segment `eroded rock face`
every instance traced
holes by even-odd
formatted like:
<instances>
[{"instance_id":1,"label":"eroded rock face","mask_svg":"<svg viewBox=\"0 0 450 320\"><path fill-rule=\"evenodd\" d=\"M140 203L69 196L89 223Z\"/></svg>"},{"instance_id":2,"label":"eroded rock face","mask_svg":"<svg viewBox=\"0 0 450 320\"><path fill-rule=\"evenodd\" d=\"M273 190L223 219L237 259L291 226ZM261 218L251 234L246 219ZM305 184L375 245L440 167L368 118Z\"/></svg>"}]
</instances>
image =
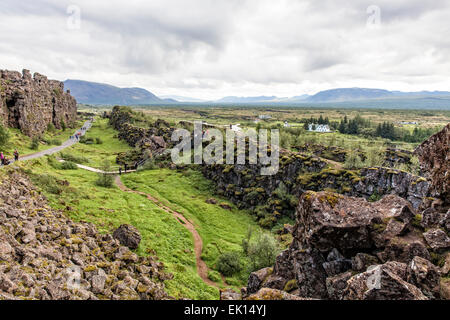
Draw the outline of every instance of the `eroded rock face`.
<instances>
[{"instance_id":1,"label":"eroded rock face","mask_svg":"<svg viewBox=\"0 0 450 320\"><path fill-rule=\"evenodd\" d=\"M424 294L431 299L435 298L439 298L440 286L440 272L438 268L429 261L420 257L415 257L408 266L407 273L407 279L409 283L413 284L417 287L421 289Z\"/></svg>"},{"instance_id":2,"label":"eroded rock face","mask_svg":"<svg viewBox=\"0 0 450 320\"><path fill-rule=\"evenodd\" d=\"M346 197L338 194L327 192L306 192L300 199L297 214L298 223L292 235L304 244L318 249L323 252L327 252L335 248L344 253L353 251L366 250L376 246L383 246L389 238L404 233L407 229L411 220L414 216L414 210L406 200L394 195L390 195L375 203L371 203L361 198Z\"/></svg>"},{"instance_id":3,"label":"eroded rock face","mask_svg":"<svg viewBox=\"0 0 450 320\"><path fill-rule=\"evenodd\" d=\"M131 249L137 249L141 240L141 236L137 228L127 224L123 225L122 224L119 228L114 231L113 236L116 239L123 245Z\"/></svg>"},{"instance_id":4,"label":"eroded rock face","mask_svg":"<svg viewBox=\"0 0 450 320\"><path fill-rule=\"evenodd\" d=\"M443 130L431 137L420 145L415 151L415 153L419 158L422 171L431 178L432 184L432 190L435 196L443 200L445 205L450 205L450 126L450 122Z\"/></svg>"},{"instance_id":5,"label":"eroded rock face","mask_svg":"<svg viewBox=\"0 0 450 320\"><path fill-rule=\"evenodd\" d=\"M374 266L374 267L363 273L354 276L347 281L347 287L343 293L343 298L347 300L427 300L426 296L415 286L405 281L406 265L400 263L390 262L383 265Z\"/></svg>"},{"instance_id":6,"label":"eroded rock face","mask_svg":"<svg viewBox=\"0 0 450 320\"><path fill-rule=\"evenodd\" d=\"M63 125L71 126L76 119L77 112L76 101L70 94L70 92L64 92L64 85L61 81L49 80L46 77L35 72L33 78L28 70L23 70L22 74L15 71L0 70L0 117L7 126L20 129L25 134L29 136L34 136L42 134L51 122L56 128L61 129Z\"/></svg>"},{"instance_id":7,"label":"eroded rock face","mask_svg":"<svg viewBox=\"0 0 450 320\"><path fill-rule=\"evenodd\" d=\"M394 195L389 195L376 202L369 202L362 198L354 198L328 192L316 192L308 191L301 196L296 215L296 223L292 231L293 240L288 250L284 251L277 257L273 272L268 279L257 283L252 287L252 293L262 288L281 289L280 284L286 284L284 291L289 292L287 288L296 288L292 293L305 298L328 299L340 300L347 299L369 300L378 299L394 299L419 300L440 298L440 269L431 262L437 260L444 261L447 242L447 236L442 229L434 229L424 232L417 218L417 213L410 203L404 199ZM297 281L296 285L291 283L293 278Z\"/></svg>"},{"instance_id":8,"label":"eroded rock face","mask_svg":"<svg viewBox=\"0 0 450 320\"><path fill-rule=\"evenodd\" d=\"M37 192L26 177L12 170L8 175L4 173L0 187L0 260L0 298L11 299L113 299L165 299L169 298L164 289L163 281L172 277L164 272L164 266L154 258L138 256L122 245L110 235L101 235L91 223L75 223L61 213L51 209L42 195Z\"/></svg>"}]
</instances>

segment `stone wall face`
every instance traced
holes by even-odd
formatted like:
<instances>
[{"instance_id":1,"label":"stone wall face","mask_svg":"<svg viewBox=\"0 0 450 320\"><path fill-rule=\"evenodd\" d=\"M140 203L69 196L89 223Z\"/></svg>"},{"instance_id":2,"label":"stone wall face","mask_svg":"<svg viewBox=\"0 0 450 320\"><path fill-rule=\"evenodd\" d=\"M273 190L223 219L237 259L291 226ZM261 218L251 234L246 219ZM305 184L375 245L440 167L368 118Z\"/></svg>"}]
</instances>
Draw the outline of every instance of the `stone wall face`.
<instances>
[{"instance_id":1,"label":"stone wall face","mask_svg":"<svg viewBox=\"0 0 450 320\"><path fill-rule=\"evenodd\" d=\"M432 182L434 195L441 198L445 204L450 205L450 176L449 172L450 166L450 123L441 131L434 135L424 142L415 150L415 154L419 157L421 168L430 178Z\"/></svg>"},{"instance_id":2,"label":"stone wall face","mask_svg":"<svg viewBox=\"0 0 450 320\"><path fill-rule=\"evenodd\" d=\"M70 92L64 92L64 83L54 80L48 80L46 76L36 73L32 76L28 70L23 70L22 74L15 71L0 70L0 120L3 124L13 128L18 128L25 134L29 136L41 135L47 128L51 122L56 128L61 129L63 121L68 127L75 122L77 108L75 98L70 95Z\"/></svg>"}]
</instances>

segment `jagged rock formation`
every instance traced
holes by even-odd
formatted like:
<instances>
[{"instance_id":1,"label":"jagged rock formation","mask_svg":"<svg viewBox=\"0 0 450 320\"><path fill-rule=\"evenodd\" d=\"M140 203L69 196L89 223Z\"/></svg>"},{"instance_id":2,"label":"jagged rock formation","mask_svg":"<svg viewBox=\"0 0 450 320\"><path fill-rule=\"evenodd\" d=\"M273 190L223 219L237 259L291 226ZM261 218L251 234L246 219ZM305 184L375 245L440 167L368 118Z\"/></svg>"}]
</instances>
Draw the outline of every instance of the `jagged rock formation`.
<instances>
[{"instance_id":1,"label":"jagged rock formation","mask_svg":"<svg viewBox=\"0 0 450 320\"><path fill-rule=\"evenodd\" d=\"M414 152L419 158L421 166L421 170L426 173L430 177L434 187L432 189L434 196L441 198L445 205L450 205L450 122L443 130L437 133L421 144Z\"/></svg>"},{"instance_id":2,"label":"jagged rock formation","mask_svg":"<svg viewBox=\"0 0 450 320\"><path fill-rule=\"evenodd\" d=\"M172 275L164 273L164 266L153 257L144 257L138 256L109 235L100 235L92 224L84 223L76 223L67 218L61 213L51 209L42 195L37 192L25 175L12 171L8 175L3 174L0 192L0 299L163 299L169 298L165 292L163 281Z\"/></svg>"},{"instance_id":3,"label":"jagged rock formation","mask_svg":"<svg viewBox=\"0 0 450 320\"><path fill-rule=\"evenodd\" d=\"M118 155L116 162L122 165L126 164L132 166L147 158L163 153L171 143L171 136L174 129L166 121L159 119L155 122L151 123L146 120L141 121L135 112L128 107L115 106L110 114L103 115L109 118L109 122L118 132L118 138L127 142L131 146L136 148L128 153L122 153Z\"/></svg>"},{"instance_id":4,"label":"jagged rock formation","mask_svg":"<svg viewBox=\"0 0 450 320\"><path fill-rule=\"evenodd\" d=\"M3 124L14 128L18 128L25 134L29 136L41 135L47 128L51 122L56 128L61 129L63 125L71 126L76 119L77 108L76 101L70 94L70 92L64 92L64 86L62 82L54 80L48 80L47 77L37 73L32 77L30 72L24 69L22 74L15 71L0 70L0 117Z\"/></svg>"},{"instance_id":5,"label":"jagged rock formation","mask_svg":"<svg viewBox=\"0 0 450 320\"><path fill-rule=\"evenodd\" d=\"M293 241L288 249L278 256L273 271L265 269L254 273L249 278L247 294L252 294L263 288L269 288L288 291L292 294L301 297L323 299L434 299L440 297L440 269L431 262L441 260L450 247L446 239L439 239L440 246L432 246L433 242L424 237L415 211L408 201L394 195L389 195L374 203L369 203L365 199L349 197L329 192L317 192L308 191L301 196L297 211L296 224L293 231Z\"/></svg>"}]
</instances>

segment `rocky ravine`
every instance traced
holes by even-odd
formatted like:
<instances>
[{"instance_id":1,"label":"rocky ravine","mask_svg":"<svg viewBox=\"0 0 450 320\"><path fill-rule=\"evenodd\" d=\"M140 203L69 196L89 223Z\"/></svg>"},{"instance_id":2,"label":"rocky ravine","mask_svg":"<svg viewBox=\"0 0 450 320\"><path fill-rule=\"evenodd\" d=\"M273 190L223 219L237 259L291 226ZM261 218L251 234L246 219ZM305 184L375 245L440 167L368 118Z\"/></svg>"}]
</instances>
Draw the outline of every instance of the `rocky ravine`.
<instances>
[{"instance_id":1,"label":"rocky ravine","mask_svg":"<svg viewBox=\"0 0 450 320\"><path fill-rule=\"evenodd\" d=\"M3 124L14 128L18 128L25 134L29 136L41 135L47 128L51 122L56 128L61 129L63 125L71 126L76 119L76 114L77 110L76 101L70 94L70 92L64 92L64 83L54 80L49 80L43 75L36 72L32 78L30 71L25 70L21 73L14 71L0 70L0 117Z\"/></svg>"},{"instance_id":2,"label":"rocky ravine","mask_svg":"<svg viewBox=\"0 0 450 320\"><path fill-rule=\"evenodd\" d=\"M423 144L418 150L426 150L420 157L422 166L431 177L430 184L438 198L432 203L424 201L419 208L414 208L409 201L396 195L387 195L379 201L372 203L362 198L350 197L336 193L307 191L301 195L296 212L296 223L292 230L293 240L289 248L279 255L273 268L266 268L250 274L248 286L239 293L224 290L221 294L221 299L295 299L302 298L344 300L387 300L396 299L411 300L450 299L450 208L448 204L448 183L447 178L449 170L448 153L449 125L445 129Z\"/></svg>"},{"instance_id":3,"label":"rocky ravine","mask_svg":"<svg viewBox=\"0 0 450 320\"><path fill-rule=\"evenodd\" d=\"M162 263L151 257L140 257L121 244L110 235L100 235L92 224L74 222L49 207L44 196L34 189L27 177L12 169L7 173L3 173L0 192L0 299L165 299L169 298L164 289L163 281L172 277L165 273Z\"/></svg>"}]
</instances>

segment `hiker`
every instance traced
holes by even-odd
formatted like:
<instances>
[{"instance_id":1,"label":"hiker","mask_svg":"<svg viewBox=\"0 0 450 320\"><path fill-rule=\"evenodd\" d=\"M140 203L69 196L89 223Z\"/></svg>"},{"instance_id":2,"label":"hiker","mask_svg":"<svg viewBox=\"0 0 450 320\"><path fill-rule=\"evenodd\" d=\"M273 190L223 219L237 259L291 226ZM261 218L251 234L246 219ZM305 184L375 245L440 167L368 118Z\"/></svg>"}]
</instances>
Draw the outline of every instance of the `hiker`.
<instances>
[{"instance_id":1,"label":"hiker","mask_svg":"<svg viewBox=\"0 0 450 320\"><path fill-rule=\"evenodd\" d=\"M5 155L4 157L3 152L0 152L0 160L2 165L6 164L5 163Z\"/></svg>"},{"instance_id":2,"label":"hiker","mask_svg":"<svg viewBox=\"0 0 450 320\"><path fill-rule=\"evenodd\" d=\"M127 167L129 166L125 163L124 165L125 173L127 172Z\"/></svg>"},{"instance_id":3,"label":"hiker","mask_svg":"<svg viewBox=\"0 0 450 320\"><path fill-rule=\"evenodd\" d=\"M14 153L14 161L18 161L19 159L19 154L17 150L15 150Z\"/></svg>"},{"instance_id":4,"label":"hiker","mask_svg":"<svg viewBox=\"0 0 450 320\"><path fill-rule=\"evenodd\" d=\"M122 169L123 168L119 167L119 175L122 175Z\"/></svg>"}]
</instances>

